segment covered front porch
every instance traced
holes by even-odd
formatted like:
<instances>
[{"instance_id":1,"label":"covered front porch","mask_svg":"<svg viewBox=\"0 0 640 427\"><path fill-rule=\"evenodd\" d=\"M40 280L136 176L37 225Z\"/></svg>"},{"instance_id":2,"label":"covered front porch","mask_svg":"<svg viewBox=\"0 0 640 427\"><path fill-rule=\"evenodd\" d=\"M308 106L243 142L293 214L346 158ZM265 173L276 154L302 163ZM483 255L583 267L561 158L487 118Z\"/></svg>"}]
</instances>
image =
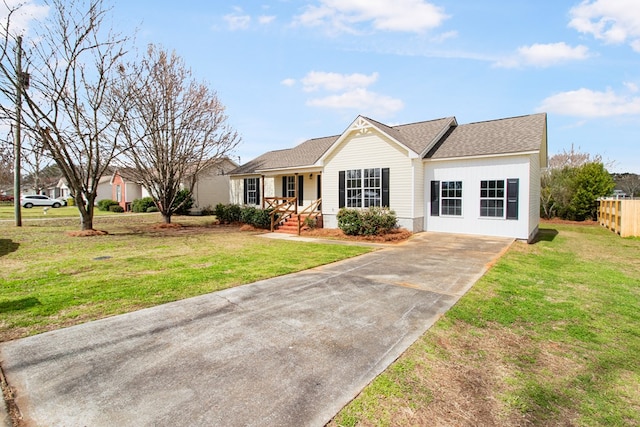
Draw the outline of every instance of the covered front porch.
<instances>
[{"instance_id":1,"label":"covered front porch","mask_svg":"<svg viewBox=\"0 0 640 427\"><path fill-rule=\"evenodd\" d=\"M271 211L271 231L298 233L303 229L310 226L321 227L322 223L321 209L322 187L322 171L318 168L307 168L309 169L257 171L261 173L242 177L242 179L232 178L232 185L233 193L232 202L242 205L253 205L259 208Z\"/></svg>"}]
</instances>

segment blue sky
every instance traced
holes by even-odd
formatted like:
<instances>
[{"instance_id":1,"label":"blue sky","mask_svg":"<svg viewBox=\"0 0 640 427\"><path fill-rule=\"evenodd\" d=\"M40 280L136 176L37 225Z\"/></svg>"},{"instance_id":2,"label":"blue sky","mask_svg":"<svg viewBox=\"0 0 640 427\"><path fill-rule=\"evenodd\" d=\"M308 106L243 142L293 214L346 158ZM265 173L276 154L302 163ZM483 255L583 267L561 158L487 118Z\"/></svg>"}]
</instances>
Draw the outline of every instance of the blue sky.
<instances>
[{"instance_id":1,"label":"blue sky","mask_svg":"<svg viewBox=\"0 0 640 427\"><path fill-rule=\"evenodd\" d=\"M180 54L197 77L209 83L226 106L230 122L244 138L237 152L243 163L271 149L289 148L309 138L339 134L360 114L391 125L455 116L460 124L542 112L548 112L548 139L550 156L573 146L611 162L610 172L640 172L640 3L636 0L510 0L270 0L206 1L112 0L113 14L118 30L131 33L137 27L135 44L142 52L148 43L155 43Z\"/></svg>"}]
</instances>

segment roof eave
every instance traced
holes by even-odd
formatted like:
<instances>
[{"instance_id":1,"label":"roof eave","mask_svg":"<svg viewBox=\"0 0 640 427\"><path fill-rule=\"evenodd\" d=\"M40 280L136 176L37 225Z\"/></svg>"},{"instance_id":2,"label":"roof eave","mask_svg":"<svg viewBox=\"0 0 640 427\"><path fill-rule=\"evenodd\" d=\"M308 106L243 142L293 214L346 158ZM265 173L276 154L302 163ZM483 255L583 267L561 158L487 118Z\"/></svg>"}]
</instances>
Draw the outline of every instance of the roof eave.
<instances>
[{"instance_id":1,"label":"roof eave","mask_svg":"<svg viewBox=\"0 0 640 427\"><path fill-rule=\"evenodd\" d=\"M529 151L522 151L506 153L497 153L476 155L462 156L449 157L441 158L423 158L423 162L439 162L459 160L465 160L480 159L500 157L511 157L527 155L539 154L541 150L531 150Z\"/></svg>"}]
</instances>

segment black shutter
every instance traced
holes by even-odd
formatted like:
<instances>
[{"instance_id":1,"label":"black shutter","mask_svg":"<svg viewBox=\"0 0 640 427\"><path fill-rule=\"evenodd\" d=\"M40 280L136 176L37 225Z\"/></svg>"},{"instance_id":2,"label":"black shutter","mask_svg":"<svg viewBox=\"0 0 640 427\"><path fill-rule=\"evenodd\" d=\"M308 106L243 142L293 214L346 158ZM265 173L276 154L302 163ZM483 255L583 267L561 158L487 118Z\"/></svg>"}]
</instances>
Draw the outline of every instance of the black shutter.
<instances>
[{"instance_id":1,"label":"black shutter","mask_svg":"<svg viewBox=\"0 0 640 427\"><path fill-rule=\"evenodd\" d=\"M439 216L439 209L440 187L440 181L431 181L431 193L430 197L431 203L431 216Z\"/></svg>"},{"instance_id":2,"label":"black shutter","mask_svg":"<svg viewBox=\"0 0 640 427\"><path fill-rule=\"evenodd\" d=\"M244 192L243 204L245 204L246 205L248 201L248 179L244 179L243 181L244 187L243 187L244 189L243 194Z\"/></svg>"},{"instance_id":3,"label":"black shutter","mask_svg":"<svg viewBox=\"0 0 640 427\"><path fill-rule=\"evenodd\" d=\"M346 201L345 193L346 195L345 188L345 171L339 171L339 208L341 208L345 207L345 199Z\"/></svg>"},{"instance_id":4,"label":"black shutter","mask_svg":"<svg viewBox=\"0 0 640 427\"><path fill-rule=\"evenodd\" d=\"M507 179L507 219L518 219L518 201L519 183L519 179Z\"/></svg>"},{"instance_id":5,"label":"black shutter","mask_svg":"<svg viewBox=\"0 0 640 427\"><path fill-rule=\"evenodd\" d=\"M287 178L288 177L284 176L282 178L282 197L287 197Z\"/></svg>"},{"instance_id":6,"label":"black shutter","mask_svg":"<svg viewBox=\"0 0 640 427\"><path fill-rule=\"evenodd\" d=\"M323 196L320 195L322 194L321 189L322 183L321 179L322 175L318 173L317 178L317 199L319 199Z\"/></svg>"},{"instance_id":7,"label":"black shutter","mask_svg":"<svg viewBox=\"0 0 640 427\"><path fill-rule=\"evenodd\" d=\"M257 205L261 205L260 184L261 186L260 179L261 178L255 178L256 186L256 203Z\"/></svg>"},{"instance_id":8,"label":"black shutter","mask_svg":"<svg viewBox=\"0 0 640 427\"><path fill-rule=\"evenodd\" d=\"M300 174L299 176L298 174L298 190L297 188L298 193L297 195L298 201L298 205L301 206L303 205L304 197L304 190L303 192L304 184L304 174Z\"/></svg>"},{"instance_id":9,"label":"black shutter","mask_svg":"<svg viewBox=\"0 0 640 427\"><path fill-rule=\"evenodd\" d=\"M383 168L382 171L382 206L385 207L390 207L389 186L389 168Z\"/></svg>"}]
</instances>

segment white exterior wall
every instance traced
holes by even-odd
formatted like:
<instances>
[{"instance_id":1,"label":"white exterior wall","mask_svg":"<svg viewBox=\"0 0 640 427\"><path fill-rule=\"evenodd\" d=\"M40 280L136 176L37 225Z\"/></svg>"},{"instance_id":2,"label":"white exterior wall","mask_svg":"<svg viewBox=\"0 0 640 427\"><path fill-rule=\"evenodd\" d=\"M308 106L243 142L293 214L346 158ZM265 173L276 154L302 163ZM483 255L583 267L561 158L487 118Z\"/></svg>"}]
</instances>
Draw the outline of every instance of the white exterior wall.
<instances>
[{"instance_id":1,"label":"white exterior wall","mask_svg":"<svg viewBox=\"0 0 640 427\"><path fill-rule=\"evenodd\" d=\"M539 184L541 179L540 156L536 154L530 156L531 160L530 165L530 176L531 188L529 202L529 236L528 241L532 241L537 233L538 232L540 215L540 201L541 189Z\"/></svg>"},{"instance_id":2,"label":"white exterior wall","mask_svg":"<svg viewBox=\"0 0 640 427\"><path fill-rule=\"evenodd\" d=\"M425 161L425 224L424 229L428 231L484 235L528 239L530 232L531 210L530 204L533 197L530 167L531 156L527 155L506 157L496 157L479 159L440 161ZM519 178L518 207L518 220L511 220L480 217L480 180L505 180L509 178ZM462 181L463 190L462 205L462 216L430 216L430 184L431 180L442 181ZM539 187L539 179L535 184Z\"/></svg>"},{"instance_id":3,"label":"white exterior wall","mask_svg":"<svg viewBox=\"0 0 640 427\"><path fill-rule=\"evenodd\" d=\"M342 142L325 162L322 182L323 194L322 213L325 228L337 228L337 221L336 216L339 210L339 172L351 169L380 168L389 168L389 185L390 207L396 214L399 225L413 231L418 231L422 229L422 223L415 230L414 219L421 209L415 209L415 201L414 196L419 186L412 182L414 168L419 175L422 165L412 168L412 161L409 157L408 150L404 149L377 132L369 130L363 134L359 133L351 135Z\"/></svg>"},{"instance_id":4,"label":"white exterior wall","mask_svg":"<svg viewBox=\"0 0 640 427\"><path fill-rule=\"evenodd\" d=\"M229 203L233 204L244 205L244 178L255 178L258 176L254 175L253 176L231 177L229 185ZM260 192L260 198L267 197L276 197L274 181L276 181L274 177L264 176L266 177L261 177ZM262 194L263 190L262 185L262 180L264 180L264 194Z\"/></svg>"}]
</instances>

